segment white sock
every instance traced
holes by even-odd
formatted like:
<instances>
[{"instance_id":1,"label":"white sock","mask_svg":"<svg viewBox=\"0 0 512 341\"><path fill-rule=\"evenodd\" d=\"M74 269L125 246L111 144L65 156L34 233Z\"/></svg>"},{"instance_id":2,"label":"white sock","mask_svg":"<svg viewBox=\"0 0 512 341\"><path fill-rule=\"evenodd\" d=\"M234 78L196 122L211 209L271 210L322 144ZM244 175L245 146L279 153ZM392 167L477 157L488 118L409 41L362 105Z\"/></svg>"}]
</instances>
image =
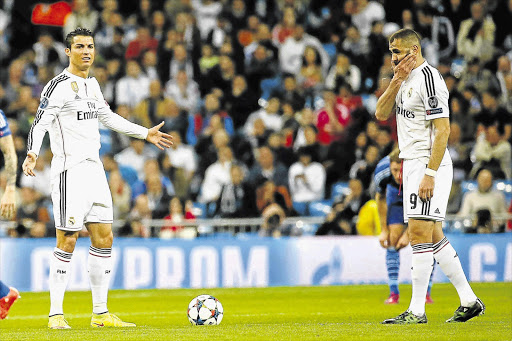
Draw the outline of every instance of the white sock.
<instances>
[{"instance_id":1,"label":"white sock","mask_svg":"<svg viewBox=\"0 0 512 341\"><path fill-rule=\"evenodd\" d=\"M70 269L72 254L55 247L53 253L53 257L51 257L50 266L49 283L51 304L49 316L58 315L63 315L63 303L64 295L69 279Z\"/></svg>"},{"instance_id":2,"label":"white sock","mask_svg":"<svg viewBox=\"0 0 512 341\"><path fill-rule=\"evenodd\" d=\"M430 276L433 269L433 252L432 243L422 243L411 246L413 250L412 259L412 293L411 302L408 310L418 316L425 314L425 302Z\"/></svg>"},{"instance_id":3,"label":"white sock","mask_svg":"<svg viewBox=\"0 0 512 341\"><path fill-rule=\"evenodd\" d=\"M461 265L460 260L456 252L445 236L442 240L434 245L434 257L446 276L447 276L456 289L460 298L461 306L467 306L476 301L477 298L468 282Z\"/></svg>"},{"instance_id":4,"label":"white sock","mask_svg":"<svg viewBox=\"0 0 512 341\"><path fill-rule=\"evenodd\" d=\"M89 251L88 262L88 270L91 288L93 304L93 313L100 314L108 312L107 303L108 291L112 268L111 253L111 248L96 248L91 246Z\"/></svg>"}]
</instances>

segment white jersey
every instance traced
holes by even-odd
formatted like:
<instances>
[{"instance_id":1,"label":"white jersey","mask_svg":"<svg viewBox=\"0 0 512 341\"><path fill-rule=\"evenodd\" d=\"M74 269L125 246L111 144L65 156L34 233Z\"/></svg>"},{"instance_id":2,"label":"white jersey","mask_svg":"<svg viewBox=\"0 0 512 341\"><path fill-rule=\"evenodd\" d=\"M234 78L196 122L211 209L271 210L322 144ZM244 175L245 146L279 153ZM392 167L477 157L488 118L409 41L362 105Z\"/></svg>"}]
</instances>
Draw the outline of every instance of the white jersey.
<instances>
[{"instance_id":1,"label":"white jersey","mask_svg":"<svg viewBox=\"0 0 512 341\"><path fill-rule=\"evenodd\" d=\"M145 139L148 133L148 129L133 123L112 112L104 98L97 80L93 77L83 78L72 74L65 69L62 73L53 78L44 88L41 94L40 103L37 113L29 133L27 144L27 151L39 155L44 133L49 132L51 148L53 154L52 167L52 178L62 172L87 159L99 160L100 139L99 128L99 120L106 127L136 138Z\"/></svg>"},{"instance_id":2,"label":"white jersey","mask_svg":"<svg viewBox=\"0 0 512 341\"><path fill-rule=\"evenodd\" d=\"M448 101L449 95L447 87L441 75L438 70L431 66L426 61L418 67L412 70L408 78L402 83L399 91L396 97L396 111L399 147L400 151L400 158L408 160L413 159L417 159L427 165L431 154L434 137L434 129L433 120L438 118L449 117L449 110ZM446 150L441 165L450 164L452 163L449 153Z\"/></svg>"}]
</instances>

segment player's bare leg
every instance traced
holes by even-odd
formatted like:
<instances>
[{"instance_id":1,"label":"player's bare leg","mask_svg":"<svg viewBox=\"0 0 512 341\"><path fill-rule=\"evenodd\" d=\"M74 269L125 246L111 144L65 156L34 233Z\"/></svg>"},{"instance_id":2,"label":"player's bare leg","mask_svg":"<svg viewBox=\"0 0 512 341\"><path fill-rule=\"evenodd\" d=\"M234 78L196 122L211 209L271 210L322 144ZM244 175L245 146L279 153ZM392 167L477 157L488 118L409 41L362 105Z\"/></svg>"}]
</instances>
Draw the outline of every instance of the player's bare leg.
<instances>
[{"instance_id":1,"label":"player's bare leg","mask_svg":"<svg viewBox=\"0 0 512 341\"><path fill-rule=\"evenodd\" d=\"M86 226L89 232L91 241L91 245L88 258L88 272L90 281L93 304L93 312L91 322L91 327L134 327L135 324L121 321L117 316L110 314L107 307L108 287L110 282L112 267L111 255L113 240L111 224L97 223L87 223Z\"/></svg>"},{"instance_id":2,"label":"player's bare leg","mask_svg":"<svg viewBox=\"0 0 512 341\"><path fill-rule=\"evenodd\" d=\"M408 324L427 323L427 319L425 313L425 299L428 288L429 281L433 266L433 255L432 238L434 226L434 221L429 220L409 219L409 226L408 231L411 245L413 249L412 262L412 294L410 306L407 311L397 317L383 321L386 324Z\"/></svg>"},{"instance_id":3,"label":"player's bare leg","mask_svg":"<svg viewBox=\"0 0 512 341\"><path fill-rule=\"evenodd\" d=\"M484 314L485 310L485 306L481 300L477 298L468 282L461 265L458 255L447 239L444 235L442 229L441 222L436 222L433 233L434 251L434 258L456 289L460 299L460 307L455 311L454 316L447 320L447 322L464 322L476 316Z\"/></svg>"},{"instance_id":4,"label":"player's bare leg","mask_svg":"<svg viewBox=\"0 0 512 341\"><path fill-rule=\"evenodd\" d=\"M64 318L63 313L63 301L65 292L69 279L72 254L74 250L78 236L78 232L61 230L56 229L57 244L50 262L50 274L49 279L51 306L50 309L48 327L51 329L69 329L70 327Z\"/></svg>"}]
</instances>

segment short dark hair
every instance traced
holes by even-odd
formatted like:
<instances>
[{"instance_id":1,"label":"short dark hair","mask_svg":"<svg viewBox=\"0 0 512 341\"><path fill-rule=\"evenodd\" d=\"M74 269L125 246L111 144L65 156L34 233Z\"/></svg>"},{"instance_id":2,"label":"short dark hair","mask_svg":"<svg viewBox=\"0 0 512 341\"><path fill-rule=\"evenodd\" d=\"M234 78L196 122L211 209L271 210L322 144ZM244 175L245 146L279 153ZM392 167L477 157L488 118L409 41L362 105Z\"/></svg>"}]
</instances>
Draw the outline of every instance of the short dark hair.
<instances>
[{"instance_id":1,"label":"short dark hair","mask_svg":"<svg viewBox=\"0 0 512 341\"><path fill-rule=\"evenodd\" d=\"M413 46L413 41L417 41L417 45L421 43L421 36L415 31L411 29L406 28L398 30L389 37L389 43L391 43L396 39L401 39L406 41L412 44Z\"/></svg>"},{"instance_id":2,"label":"short dark hair","mask_svg":"<svg viewBox=\"0 0 512 341\"><path fill-rule=\"evenodd\" d=\"M77 27L76 29L68 33L65 39L66 47L70 49L73 42L74 37L79 36L88 36L93 37L93 32L86 28Z\"/></svg>"}]
</instances>

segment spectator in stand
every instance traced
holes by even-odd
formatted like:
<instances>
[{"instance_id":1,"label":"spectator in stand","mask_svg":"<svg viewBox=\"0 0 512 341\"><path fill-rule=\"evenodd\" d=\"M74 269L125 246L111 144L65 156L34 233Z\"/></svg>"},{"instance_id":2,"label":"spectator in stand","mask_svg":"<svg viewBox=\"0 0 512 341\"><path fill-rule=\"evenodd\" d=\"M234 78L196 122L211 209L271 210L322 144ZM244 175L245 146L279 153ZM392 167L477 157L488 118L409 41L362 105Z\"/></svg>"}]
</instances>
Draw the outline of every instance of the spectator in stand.
<instances>
[{"instance_id":1,"label":"spectator in stand","mask_svg":"<svg viewBox=\"0 0 512 341\"><path fill-rule=\"evenodd\" d=\"M191 4L194 10L195 18L199 19L200 18L197 22L201 37L204 41L206 39L208 34L215 26L218 15L221 13L223 6L221 2L217 2L212 0L191 0Z\"/></svg>"},{"instance_id":2,"label":"spectator in stand","mask_svg":"<svg viewBox=\"0 0 512 341\"><path fill-rule=\"evenodd\" d=\"M175 197L170 200L169 207L169 214L163 218L167 223L160 229L159 233L159 237L164 239L168 239L173 237L179 234L185 227L179 224L185 221L194 221L196 218L192 211L192 202L188 200L185 204L185 210L183 210L183 206L181 200L177 197Z\"/></svg>"},{"instance_id":3,"label":"spectator in stand","mask_svg":"<svg viewBox=\"0 0 512 341\"><path fill-rule=\"evenodd\" d=\"M22 86L24 86L23 79L24 70L25 66L25 62L20 59L14 59L9 65L8 74L7 79L3 83L3 89L5 93L3 97L5 102L9 104L13 102L18 98L18 94Z\"/></svg>"},{"instance_id":4,"label":"spectator in stand","mask_svg":"<svg viewBox=\"0 0 512 341\"><path fill-rule=\"evenodd\" d=\"M363 160L360 160L354 163L350 170L349 175L351 179L357 178L360 179L365 189L369 188L372 178L375 169L379 160L379 149L373 145L369 145L366 149Z\"/></svg>"},{"instance_id":5,"label":"spectator in stand","mask_svg":"<svg viewBox=\"0 0 512 341\"><path fill-rule=\"evenodd\" d=\"M501 55L497 61L497 66L496 77L498 81L501 94L499 101L504 105L507 103L509 94L508 93L505 79L507 75L512 75L512 61L505 55Z\"/></svg>"},{"instance_id":6,"label":"spectator in stand","mask_svg":"<svg viewBox=\"0 0 512 341\"><path fill-rule=\"evenodd\" d=\"M376 1L360 0L356 0L356 4L354 13L352 16L352 21L359 31L362 37L366 37L370 36L372 23L376 21L380 21L385 19L385 12L384 7L380 3Z\"/></svg>"},{"instance_id":7,"label":"spectator in stand","mask_svg":"<svg viewBox=\"0 0 512 341\"><path fill-rule=\"evenodd\" d=\"M216 25L210 30L205 41L206 44L211 45L214 49L219 50L223 44L226 38L230 36L232 27L231 27L229 21L228 23L228 18L227 13L221 13L217 17L216 21Z\"/></svg>"},{"instance_id":8,"label":"spectator in stand","mask_svg":"<svg viewBox=\"0 0 512 341\"><path fill-rule=\"evenodd\" d=\"M139 237L146 238L150 237L151 233L151 227L152 213L149 204L148 195L142 194L135 198L133 207L130 212L127 224L121 228L118 232L119 236L130 237Z\"/></svg>"},{"instance_id":9,"label":"spectator in stand","mask_svg":"<svg viewBox=\"0 0 512 341\"><path fill-rule=\"evenodd\" d=\"M78 27L83 27L88 29L93 32L95 32L97 25L99 21L99 14L96 10L92 9L90 5L89 0L74 0L72 6L73 10L71 14L66 17L63 29L63 37L66 37L68 33L72 31Z\"/></svg>"},{"instance_id":10,"label":"spectator in stand","mask_svg":"<svg viewBox=\"0 0 512 341\"><path fill-rule=\"evenodd\" d=\"M217 123L218 128L211 128L211 134L203 136L195 147L196 154L201 157L199 158L198 171L200 177L204 176L206 169L217 160L219 150L224 147L231 146L231 141L229 136L225 130L222 127L220 123ZM214 116L211 123L219 122L218 116Z\"/></svg>"},{"instance_id":11,"label":"spectator in stand","mask_svg":"<svg viewBox=\"0 0 512 341\"><path fill-rule=\"evenodd\" d=\"M297 75L297 79L300 89L304 92L312 103L315 99L318 92L323 88L324 76L318 52L311 46L306 46L302 58L302 64L299 75Z\"/></svg>"},{"instance_id":12,"label":"spectator in stand","mask_svg":"<svg viewBox=\"0 0 512 341\"><path fill-rule=\"evenodd\" d=\"M132 195L132 199L136 198L138 195L146 193L147 194L149 190L148 184L148 180L150 176L155 174L159 176L161 183L162 187L166 192L170 196L174 196L175 192L173 184L170 179L167 175L162 173L160 165L156 158L152 158L145 161L144 165L143 176L135 182L131 184Z\"/></svg>"},{"instance_id":13,"label":"spectator in stand","mask_svg":"<svg viewBox=\"0 0 512 341\"><path fill-rule=\"evenodd\" d=\"M302 25L296 23L294 30L293 35L287 38L283 44L279 47L279 56L280 68L282 72L286 72L297 76L300 73L302 64L302 58L306 46L312 46L319 52L322 70L326 71L329 63L329 58L321 43L317 38L305 33Z\"/></svg>"},{"instance_id":14,"label":"spectator in stand","mask_svg":"<svg viewBox=\"0 0 512 341\"><path fill-rule=\"evenodd\" d=\"M148 77L151 80L155 80L159 79L159 77L157 67L157 57L155 51L151 50L148 50L143 53L141 65L144 72Z\"/></svg>"},{"instance_id":15,"label":"spectator in stand","mask_svg":"<svg viewBox=\"0 0 512 341\"><path fill-rule=\"evenodd\" d=\"M190 79L185 70L181 69L177 73L176 77L170 80L166 85L165 96L170 98L174 100L182 111L192 114L198 110L200 97L199 87L197 83L192 79Z\"/></svg>"},{"instance_id":16,"label":"spectator in stand","mask_svg":"<svg viewBox=\"0 0 512 341\"><path fill-rule=\"evenodd\" d=\"M451 57L454 53L456 44L455 37L451 21L447 18L439 15L435 9L429 6L426 6L418 11L418 25L424 27L424 34L421 41L423 48L425 57L431 65L437 67L441 59Z\"/></svg>"},{"instance_id":17,"label":"spectator in stand","mask_svg":"<svg viewBox=\"0 0 512 341\"><path fill-rule=\"evenodd\" d=\"M162 164L163 171L173 182L176 196L182 200L187 198L191 181L197 169L197 156L194 150L191 146L183 144L182 141L181 134L177 131L171 131L173 138L173 145L168 149L166 149Z\"/></svg>"},{"instance_id":18,"label":"spectator in stand","mask_svg":"<svg viewBox=\"0 0 512 341\"><path fill-rule=\"evenodd\" d=\"M146 194L148 198L148 205L152 213L152 219L163 219L167 214L169 205L172 195L170 195L162 183L160 174L158 173L147 174L145 181L146 189Z\"/></svg>"},{"instance_id":19,"label":"spectator in stand","mask_svg":"<svg viewBox=\"0 0 512 341\"><path fill-rule=\"evenodd\" d=\"M243 75L236 75L233 80L231 93L225 94L225 109L232 118L235 131L238 131L242 129L244 124L252 112L258 109L258 97L248 88L246 80Z\"/></svg>"},{"instance_id":20,"label":"spectator in stand","mask_svg":"<svg viewBox=\"0 0 512 341\"><path fill-rule=\"evenodd\" d=\"M258 44L255 49L252 57L247 65L245 69L248 81L248 85L250 89L256 90L259 96L261 91L260 89L262 81L265 79L270 79L275 77L278 71L278 66L274 58L271 54L263 44Z\"/></svg>"},{"instance_id":21,"label":"spectator in stand","mask_svg":"<svg viewBox=\"0 0 512 341\"><path fill-rule=\"evenodd\" d=\"M115 88L115 81L109 79L106 67L106 65L102 64L96 64L92 70L95 77L99 84L105 100L106 101L113 104L115 102L114 98ZM43 87L46 83L52 79L51 78L44 83L43 83ZM42 91L42 88L38 89L39 93Z\"/></svg>"},{"instance_id":22,"label":"spectator in stand","mask_svg":"<svg viewBox=\"0 0 512 341\"><path fill-rule=\"evenodd\" d=\"M320 145L318 141L318 130L315 125L311 124L301 128L300 132L297 135L293 148L296 151L303 147L307 147L311 151L312 161L317 162L321 162L325 161L327 150L326 146Z\"/></svg>"},{"instance_id":23,"label":"spectator in stand","mask_svg":"<svg viewBox=\"0 0 512 341\"><path fill-rule=\"evenodd\" d=\"M469 104L467 100L461 95L452 95L449 100L450 110L450 117L451 121L456 123L460 126L462 133L461 141L465 143L470 142L475 140L476 136L477 126L474 117L470 116L468 112Z\"/></svg>"},{"instance_id":24,"label":"spectator in stand","mask_svg":"<svg viewBox=\"0 0 512 341\"><path fill-rule=\"evenodd\" d=\"M288 189L284 186L280 186L275 184L273 180L267 179L260 179L261 183L256 187L256 193L255 197L256 201L256 206L259 214L263 215L268 208L275 205L279 206L283 211L284 215L294 215L293 204Z\"/></svg>"},{"instance_id":25,"label":"spectator in stand","mask_svg":"<svg viewBox=\"0 0 512 341\"><path fill-rule=\"evenodd\" d=\"M475 122L478 123L478 132L481 132L491 126L495 126L498 128L498 132L503 140L509 140L512 135L512 113L508 112L505 108L499 105L499 90L490 89L482 93L482 111L474 117Z\"/></svg>"},{"instance_id":26,"label":"spectator in stand","mask_svg":"<svg viewBox=\"0 0 512 341\"><path fill-rule=\"evenodd\" d=\"M36 237L45 237L47 234L46 224L50 223L50 214L47 207L44 204L43 200L41 200L40 195L33 187L21 187L21 201L19 206L16 211L16 220L18 225L17 230L22 231L28 231L29 236Z\"/></svg>"},{"instance_id":27,"label":"spectator in stand","mask_svg":"<svg viewBox=\"0 0 512 341\"><path fill-rule=\"evenodd\" d=\"M158 40L152 37L150 31L149 27L145 26L139 26L137 29L137 33L136 38L129 42L125 54L125 60L135 59L140 60L145 52L150 50L156 53L158 46Z\"/></svg>"},{"instance_id":28,"label":"spectator in stand","mask_svg":"<svg viewBox=\"0 0 512 341\"><path fill-rule=\"evenodd\" d=\"M131 108L134 108L135 106L149 95L149 87L150 81L148 77L143 73L139 64L136 60L128 60L126 64L126 75L119 80L116 85L116 99L117 105L123 104L127 105Z\"/></svg>"},{"instance_id":29,"label":"spectator in stand","mask_svg":"<svg viewBox=\"0 0 512 341\"><path fill-rule=\"evenodd\" d=\"M205 44L202 45L201 53L201 57L199 61L199 66L201 74L200 77L207 77L208 72L215 66L219 63L219 57L214 51L214 50L211 45Z\"/></svg>"},{"instance_id":30,"label":"spectator in stand","mask_svg":"<svg viewBox=\"0 0 512 341\"><path fill-rule=\"evenodd\" d=\"M388 42L387 37L383 34L383 30L385 22L383 21L374 21L372 25L371 32L368 38L368 43L371 48L367 56L368 65L367 65L365 74L372 80L373 84L369 86L365 84L364 87L366 91L375 90L379 81L378 76L379 69L384 56L389 54L388 51ZM359 87L356 87L353 83L349 81L349 83L355 91L359 91Z\"/></svg>"},{"instance_id":31,"label":"spectator in stand","mask_svg":"<svg viewBox=\"0 0 512 341\"><path fill-rule=\"evenodd\" d=\"M205 174L204 179L201 186L201 190L199 200L200 202L207 203L213 202L218 200L221 194L222 186L228 184L231 180L230 170L233 163L233 153L230 147L221 147L218 152L218 160L207 168Z\"/></svg>"},{"instance_id":32,"label":"spectator in stand","mask_svg":"<svg viewBox=\"0 0 512 341\"><path fill-rule=\"evenodd\" d=\"M173 51L173 55L169 65L170 71L169 75L171 79L176 79L178 74L180 70L185 70L187 75L189 79L194 79L194 69L191 61L188 55L188 53L184 44L179 43L174 46Z\"/></svg>"},{"instance_id":33,"label":"spectator in stand","mask_svg":"<svg viewBox=\"0 0 512 341\"><path fill-rule=\"evenodd\" d=\"M346 106L338 104L337 103L336 95L330 90L324 90L323 94L324 106L317 114L316 126L318 129L318 140L321 145L326 146L330 145L334 141L342 140L342 135L349 124L351 119L350 111Z\"/></svg>"},{"instance_id":34,"label":"spectator in stand","mask_svg":"<svg viewBox=\"0 0 512 341\"><path fill-rule=\"evenodd\" d=\"M65 65L67 61L67 57L65 53L64 54L65 46L61 42L55 41L52 35L48 31L44 31L39 34L38 41L34 44L32 48L35 53L35 59L34 61L38 68L40 67L47 66L54 68L55 67L59 67Z\"/></svg>"},{"instance_id":35,"label":"spectator in stand","mask_svg":"<svg viewBox=\"0 0 512 341\"><path fill-rule=\"evenodd\" d=\"M362 183L359 179L353 179L349 181L350 193L346 196L337 199L333 205L333 210L326 218L326 222L317 230L316 235L321 235L332 234L341 235L345 234L352 235L356 235L357 233L355 218L366 202L370 200L370 196L364 191Z\"/></svg>"},{"instance_id":36,"label":"spectator in stand","mask_svg":"<svg viewBox=\"0 0 512 341\"><path fill-rule=\"evenodd\" d=\"M466 61L469 61L478 58L483 64L492 58L494 51L494 44L496 32L496 27L491 16L486 13L486 9L483 2L475 1L471 5L471 18L462 21L459 30L457 38L457 50L458 54L463 56Z\"/></svg>"},{"instance_id":37,"label":"spectator in stand","mask_svg":"<svg viewBox=\"0 0 512 341\"><path fill-rule=\"evenodd\" d=\"M487 90L491 88L495 89L499 89L499 84L498 82L490 70L482 68L481 61L477 59L469 60L466 67L462 73L458 85L458 91L462 92L469 87L474 87L478 93L482 93Z\"/></svg>"},{"instance_id":38,"label":"spectator in stand","mask_svg":"<svg viewBox=\"0 0 512 341\"><path fill-rule=\"evenodd\" d=\"M151 26L151 36L157 40L158 42L162 41L165 37L169 24L165 15L163 11L158 10L153 12L152 17Z\"/></svg>"},{"instance_id":39,"label":"spectator in stand","mask_svg":"<svg viewBox=\"0 0 512 341\"><path fill-rule=\"evenodd\" d=\"M236 218L251 217L255 215L254 208L254 201L253 192L244 181L245 175L244 169L240 165L232 164L230 171L230 181L222 186L219 198L218 198L216 207L215 216L223 218Z\"/></svg>"},{"instance_id":40,"label":"spectator in stand","mask_svg":"<svg viewBox=\"0 0 512 341\"><path fill-rule=\"evenodd\" d=\"M366 59L370 49L368 45L368 38L362 36L356 26L352 25L347 28L344 39L340 43L337 48L338 51L345 54L349 56L355 65L362 69L366 66Z\"/></svg>"},{"instance_id":41,"label":"spectator in stand","mask_svg":"<svg viewBox=\"0 0 512 341\"><path fill-rule=\"evenodd\" d=\"M455 36L458 36L459 29L462 21L470 17L471 14L469 9L470 5L469 1L455 0L443 0L443 4L444 10L443 15L445 16L450 20L453 27Z\"/></svg>"},{"instance_id":42,"label":"spectator in stand","mask_svg":"<svg viewBox=\"0 0 512 341\"><path fill-rule=\"evenodd\" d=\"M466 179L467 175L471 169L472 165L470 158L471 149L469 143L461 143L461 129L459 124L452 121L450 125L450 134L448 139L447 148L453 163L453 179L452 186L448 202L447 213L455 213L459 211L461 204L462 197L461 186L461 182Z\"/></svg>"},{"instance_id":43,"label":"spectator in stand","mask_svg":"<svg viewBox=\"0 0 512 341\"><path fill-rule=\"evenodd\" d=\"M156 154L153 149L146 145L145 146L144 140L141 140L132 138L130 141L130 146L125 149L119 153L114 157L116 162L120 165L124 165L129 166L136 170L136 171L140 180L144 178L144 164L147 160L156 158Z\"/></svg>"},{"instance_id":44,"label":"spectator in stand","mask_svg":"<svg viewBox=\"0 0 512 341\"><path fill-rule=\"evenodd\" d=\"M254 123L257 119L261 119L263 121L265 128L269 129L273 131L280 131L283 125L283 117L279 114L280 106L280 101L278 97L273 97L269 99L269 100L265 108L261 108L261 109L250 114L245 124L244 129L245 134L248 136L254 135Z\"/></svg>"},{"instance_id":45,"label":"spectator in stand","mask_svg":"<svg viewBox=\"0 0 512 341\"><path fill-rule=\"evenodd\" d=\"M272 130L266 128L265 124L262 118L257 118L252 121L253 125L250 135L246 136L253 149L256 149L266 144L268 138L272 132Z\"/></svg>"},{"instance_id":46,"label":"spectator in stand","mask_svg":"<svg viewBox=\"0 0 512 341\"><path fill-rule=\"evenodd\" d=\"M292 147L287 146L287 139L285 135L281 132L274 132L270 134L267 142L268 146L271 150L277 159L281 161L286 168L289 168L293 163L297 161L297 158ZM316 132L316 127L314 131ZM315 141L316 144L316 137ZM314 135L316 136L316 133Z\"/></svg>"},{"instance_id":47,"label":"spectator in stand","mask_svg":"<svg viewBox=\"0 0 512 341\"><path fill-rule=\"evenodd\" d=\"M508 111L511 112L512 112L512 74L507 74L504 79L505 81L506 99L503 104Z\"/></svg>"},{"instance_id":48,"label":"spectator in stand","mask_svg":"<svg viewBox=\"0 0 512 341\"><path fill-rule=\"evenodd\" d=\"M129 24L133 26L138 25L149 26L150 25L154 8L152 6L152 1L148 0L139 0L138 5L135 11L134 10L135 14L131 15L128 19Z\"/></svg>"},{"instance_id":49,"label":"spectator in stand","mask_svg":"<svg viewBox=\"0 0 512 341\"><path fill-rule=\"evenodd\" d=\"M503 230L505 219L496 219L496 216L506 214L507 210L503 193L492 189L493 181L492 171L483 168L479 173L477 179L478 185L478 189L470 192L464 196L461 209L457 215L462 218L469 218L474 219L473 227L468 232L486 233L499 232Z\"/></svg>"},{"instance_id":50,"label":"spectator in stand","mask_svg":"<svg viewBox=\"0 0 512 341\"><path fill-rule=\"evenodd\" d=\"M229 56L225 55L221 55L219 59L219 64L211 68L207 75L206 79L203 79L200 84L201 93L206 93L212 89L212 88L216 88L221 90L222 95L227 94L231 92L231 85L236 73L235 65L233 61Z\"/></svg>"},{"instance_id":51,"label":"spectator in stand","mask_svg":"<svg viewBox=\"0 0 512 341\"><path fill-rule=\"evenodd\" d=\"M305 105L305 99L303 95L299 91L297 88L297 82L295 76L291 74L284 74L283 77L283 87L279 87L273 90L270 97L279 97L280 101L290 103L294 111L299 111L303 109Z\"/></svg>"},{"instance_id":52,"label":"spectator in stand","mask_svg":"<svg viewBox=\"0 0 512 341\"><path fill-rule=\"evenodd\" d=\"M164 130L176 130L180 132L184 136L186 135L188 130L190 117L186 111L180 110L179 105L173 100L169 99L165 103L165 109L163 112L163 116L159 119L163 119L165 123L163 127Z\"/></svg>"},{"instance_id":53,"label":"spectator in stand","mask_svg":"<svg viewBox=\"0 0 512 341\"><path fill-rule=\"evenodd\" d=\"M213 92L206 95L204 105L199 112L192 116L189 116L189 124L187 132L187 140L188 144L195 145L201 136L211 136L213 132L220 128L224 128L230 137L234 134L234 127L232 118L228 114L228 113L221 109L219 97Z\"/></svg>"},{"instance_id":54,"label":"spectator in stand","mask_svg":"<svg viewBox=\"0 0 512 341\"><path fill-rule=\"evenodd\" d=\"M476 143L472 152L472 158L474 165L469 177L475 178L476 174L483 168L489 169L493 173L493 177L497 179L510 179L512 175L511 170L512 147L508 141L502 139L496 126L490 126L485 131L485 133L478 136Z\"/></svg>"},{"instance_id":55,"label":"spectator in stand","mask_svg":"<svg viewBox=\"0 0 512 341\"><path fill-rule=\"evenodd\" d=\"M344 83L348 83L355 92L359 91L361 84L361 72L358 67L352 64L349 57L342 53L338 53L336 60L336 64L332 66L326 78L325 84L327 88L332 90L337 89Z\"/></svg>"},{"instance_id":56,"label":"spectator in stand","mask_svg":"<svg viewBox=\"0 0 512 341\"><path fill-rule=\"evenodd\" d=\"M154 125L155 122L161 122L164 117L166 116L169 104L173 100L166 98L164 98L161 84L159 80L152 80L149 85L149 96L138 103L133 112L135 117L141 124L148 125Z\"/></svg>"},{"instance_id":57,"label":"spectator in stand","mask_svg":"<svg viewBox=\"0 0 512 341\"><path fill-rule=\"evenodd\" d=\"M266 146L263 146L258 149L256 153L256 158L257 162L250 170L247 181L253 188L262 183L262 179L270 180L277 186L287 186L288 182L288 169L282 164L280 160L275 160L275 156L270 148Z\"/></svg>"},{"instance_id":58,"label":"spectator in stand","mask_svg":"<svg viewBox=\"0 0 512 341\"><path fill-rule=\"evenodd\" d=\"M275 45L280 45L284 43L288 37L292 36L296 23L296 15L295 11L293 7L286 7L283 9L281 21L277 24L276 24L272 30L272 39Z\"/></svg>"},{"instance_id":59,"label":"spectator in stand","mask_svg":"<svg viewBox=\"0 0 512 341\"><path fill-rule=\"evenodd\" d=\"M121 220L126 219L130 211L130 207L132 198L130 186L124 181L119 170L114 170L109 173L109 185L111 193L112 193L113 207L114 214L116 214L116 218Z\"/></svg>"},{"instance_id":60,"label":"spectator in stand","mask_svg":"<svg viewBox=\"0 0 512 341\"><path fill-rule=\"evenodd\" d=\"M288 174L288 182L292 199L295 202L310 202L324 199L325 193L325 182L326 176L324 167L319 162L312 162L312 150L308 147L300 147L297 153L299 160L290 167Z\"/></svg>"},{"instance_id":61,"label":"spectator in stand","mask_svg":"<svg viewBox=\"0 0 512 341\"><path fill-rule=\"evenodd\" d=\"M253 39L251 43L244 47L245 65L249 65L250 62L258 45L263 45L266 49L268 54L272 59L272 60L277 62L278 58L278 48L272 39L272 36L268 25L264 23L257 23L255 31L252 37Z\"/></svg>"}]
</instances>

